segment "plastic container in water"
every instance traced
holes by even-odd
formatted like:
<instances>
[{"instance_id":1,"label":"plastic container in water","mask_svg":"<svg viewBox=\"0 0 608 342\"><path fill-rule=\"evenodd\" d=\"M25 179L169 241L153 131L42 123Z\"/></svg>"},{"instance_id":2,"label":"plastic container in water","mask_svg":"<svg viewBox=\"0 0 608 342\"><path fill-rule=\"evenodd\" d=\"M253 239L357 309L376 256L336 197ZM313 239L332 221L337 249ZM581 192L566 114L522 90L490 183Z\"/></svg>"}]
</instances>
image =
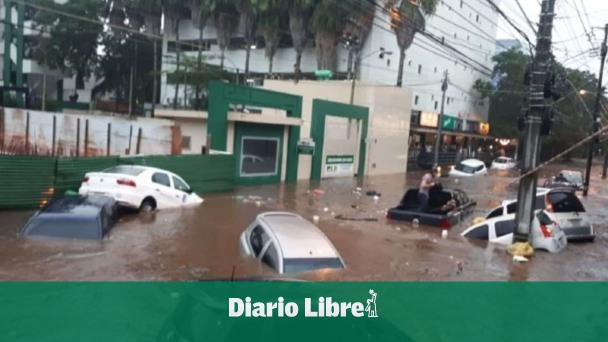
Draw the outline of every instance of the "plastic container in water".
<instances>
[{"instance_id":1,"label":"plastic container in water","mask_svg":"<svg viewBox=\"0 0 608 342\"><path fill-rule=\"evenodd\" d=\"M318 215L314 215L316 216L313 216L313 223L317 224L319 222L319 218L320 219Z\"/></svg>"},{"instance_id":2,"label":"plastic container in water","mask_svg":"<svg viewBox=\"0 0 608 342\"><path fill-rule=\"evenodd\" d=\"M417 219L413 219L412 221L412 225L414 228L418 228L419 226L419 220Z\"/></svg>"},{"instance_id":3,"label":"plastic container in water","mask_svg":"<svg viewBox=\"0 0 608 342\"><path fill-rule=\"evenodd\" d=\"M448 235L448 230L444 229L443 231L442 229L442 235L441 235L443 239L447 239Z\"/></svg>"}]
</instances>

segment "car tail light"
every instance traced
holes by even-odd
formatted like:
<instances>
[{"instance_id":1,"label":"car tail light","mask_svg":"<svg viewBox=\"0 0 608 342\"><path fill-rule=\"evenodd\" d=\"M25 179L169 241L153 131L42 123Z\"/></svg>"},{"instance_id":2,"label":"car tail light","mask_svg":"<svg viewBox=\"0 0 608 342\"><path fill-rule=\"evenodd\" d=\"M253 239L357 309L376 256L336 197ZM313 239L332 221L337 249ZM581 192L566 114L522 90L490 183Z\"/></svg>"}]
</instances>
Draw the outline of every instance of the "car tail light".
<instances>
[{"instance_id":1,"label":"car tail light","mask_svg":"<svg viewBox=\"0 0 608 342\"><path fill-rule=\"evenodd\" d=\"M132 180L128 179L118 179L117 182L118 185L122 185L127 186L136 187L136 183Z\"/></svg>"},{"instance_id":2,"label":"car tail light","mask_svg":"<svg viewBox=\"0 0 608 342\"><path fill-rule=\"evenodd\" d=\"M442 219L440 222L440 228L445 229L450 229L452 225L451 224L449 220L450 219Z\"/></svg>"},{"instance_id":3,"label":"car tail light","mask_svg":"<svg viewBox=\"0 0 608 342\"><path fill-rule=\"evenodd\" d=\"M387 219L391 220L392 219L391 214L389 211L387 211L386 216Z\"/></svg>"},{"instance_id":4,"label":"car tail light","mask_svg":"<svg viewBox=\"0 0 608 342\"><path fill-rule=\"evenodd\" d=\"M87 183L89 180L90 179L89 176L84 176L83 180L82 181L83 183Z\"/></svg>"},{"instance_id":5,"label":"car tail light","mask_svg":"<svg viewBox=\"0 0 608 342\"><path fill-rule=\"evenodd\" d=\"M541 224L540 227L542 233L545 238L549 238L553 236L553 232L552 229L547 226L548 225Z\"/></svg>"}]
</instances>

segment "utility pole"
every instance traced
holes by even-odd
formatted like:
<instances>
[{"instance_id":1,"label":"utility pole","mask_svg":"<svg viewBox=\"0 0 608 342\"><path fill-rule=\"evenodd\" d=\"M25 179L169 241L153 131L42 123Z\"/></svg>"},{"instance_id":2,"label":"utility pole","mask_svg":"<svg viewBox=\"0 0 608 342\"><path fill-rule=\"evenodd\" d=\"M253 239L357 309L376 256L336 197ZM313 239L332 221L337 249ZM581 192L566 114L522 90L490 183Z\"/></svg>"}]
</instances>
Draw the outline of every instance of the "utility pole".
<instances>
[{"instance_id":1,"label":"utility pole","mask_svg":"<svg viewBox=\"0 0 608 342\"><path fill-rule=\"evenodd\" d=\"M442 97L441 110L438 119L438 130L435 144L434 153L434 160L433 167L439 167L439 149L441 144L441 140L443 131L443 120L444 112L445 108L446 94L448 87L448 77L449 75L447 69L444 73L444 79L441 87L442 93Z\"/></svg>"},{"instance_id":2,"label":"utility pole","mask_svg":"<svg viewBox=\"0 0 608 342\"><path fill-rule=\"evenodd\" d=\"M551 110L546 104L545 93L545 87L547 79L547 75L552 58L551 53L552 33L555 4L555 0L542 0L540 19L537 37L536 51L530 75L529 110L524 119L525 127L523 141L523 166L522 175L536 167L540 153L541 129L543 117L547 118L546 111ZM537 186L537 174L534 173L526 177L522 178L519 184L517 213L516 217L517 225L514 237L514 242L524 242L528 241L534 213L534 208Z\"/></svg>"},{"instance_id":3,"label":"utility pole","mask_svg":"<svg viewBox=\"0 0 608 342\"><path fill-rule=\"evenodd\" d=\"M608 36L608 23L603 30L605 34L603 43L601 47L601 61L597 91L593 116L593 124L592 128L594 134L599 130L600 123L599 114L601 99L603 92L603 76L606 57L608 50L607 44ZM589 188L592 164L596 144L599 140L599 138L589 141L589 146L584 187L583 196L587 197Z\"/></svg>"}]
</instances>

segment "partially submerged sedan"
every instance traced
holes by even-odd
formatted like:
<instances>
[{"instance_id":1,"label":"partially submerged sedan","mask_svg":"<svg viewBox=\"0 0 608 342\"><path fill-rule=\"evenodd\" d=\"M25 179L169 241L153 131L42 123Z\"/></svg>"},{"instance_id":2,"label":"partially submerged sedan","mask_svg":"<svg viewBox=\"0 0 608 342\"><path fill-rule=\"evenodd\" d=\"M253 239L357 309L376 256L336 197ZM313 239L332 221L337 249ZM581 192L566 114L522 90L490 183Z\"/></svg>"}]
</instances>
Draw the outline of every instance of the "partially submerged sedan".
<instances>
[{"instance_id":1,"label":"partially submerged sedan","mask_svg":"<svg viewBox=\"0 0 608 342\"><path fill-rule=\"evenodd\" d=\"M552 189L538 188L534 206L535 211L545 210L552 220L556 222L566 235L569 241L593 241L595 238L594 228L587 214L584 206L578 198L574 189L570 188L562 188ZM492 210L485 218L489 219L516 213L518 204L516 200L503 201L502 205Z\"/></svg>"},{"instance_id":2,"label":"partially submerged sedan","mask_svg":"<svg viewBox=\"0 0 608 342\"><path fill-rule=\"evenodd\" d=\"M86 173L78 193L84 195L100 195L112 197L122 206L138 209L145 212L188 205L195 205L204 202L180 176L168 171L151 167L128 165L119 165L100 172Z\"/></svg>"},{"instance_id":3,"label":"partially submerged sedan","mask_svg":"<svg viewBox=\"0 0 608 342\"><path fill-rule=\"evenodd\" d=\"M269 212L258 215L255 221L240 235L240 249L243 254L256 258L279 273L298 273L322 269L340 269L346 267L340 255L329 239L314 225L298 215L285 212Z\"/></svg>"},{"instance_id":4,"label":"partially submerged sedan","mask_svg":"<svg viewBox=\"0 0 608 342\"><path fill-rule=\"evenodd\" d=\"M484 162L480 160L474 159L468 159L460 162L452 168L448 175L451 177L469 177L485 175L488 173L487 168Z\"/></svg>"},{"instance_id":5,"label":"partially submerged sedan","mask_svg":"<svg viewBox=\"0 0 608 342\"><path fill-rule=\"evenodd\" d=\"M463 232L461 236L471 239L485 240L496 244L507 245L513 243L513 239L516 226L515 213L503 216L495 217L474 225ZM535 249L541 249L553 253L561 252L567 245L567 238L565 233L561 230L559 226L545 211L541 210L535 216L532 225L530 235L530 242Z\"/></svg>"},{"instance_id":6,"label":"partially submerged sedan","mask_svg":"<svg viewBox=\"0 0 608 342\"><path fill-rule=\"evenodd\" d=\"M406 221L418 220L420 224L436 226L447 229L459 223L461 220L472 212L476 202L472 201L464 192L460 190L444 189L440 186L432 187L429 193L429 202L428 209L421 211L418 195L418 189L411 189L406 192L398 206L387 211L387 219L391 220Z\"/></svg>"},{"instance_id":7,"label":"partially submerged sedan","mask_svg":"<svg viewBox=\"0 0 608 342\"><path fill-rule=\"evenodd\" d=\"M66 239L78 239L101 240L108 232L116 221L117 213L117 208L116 203L112 198L100 196L68 196L53 200L46 206L34 214L28 221L21 231L21 236L25 238L40 237L44 237Z\"/></svg>"}]
</instances>

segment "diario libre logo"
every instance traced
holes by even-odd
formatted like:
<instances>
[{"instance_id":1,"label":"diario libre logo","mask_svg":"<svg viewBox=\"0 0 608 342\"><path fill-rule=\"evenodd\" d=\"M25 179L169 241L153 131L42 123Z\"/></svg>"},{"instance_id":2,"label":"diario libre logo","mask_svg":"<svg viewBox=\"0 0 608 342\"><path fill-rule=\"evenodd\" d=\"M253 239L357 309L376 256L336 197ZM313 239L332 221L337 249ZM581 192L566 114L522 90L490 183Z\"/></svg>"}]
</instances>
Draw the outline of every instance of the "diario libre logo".
<instances>
[{"instance_id":1,"label":"diario libre logo","mask_svg":"<svg viewBox=\"0 0 608 342\"><path fill-rule=\"evenodd\" d=\"M320 297L314 300L311 298L304 298L304 317L365 317L378 318L376 303L377 293L370 288L369 293L372 296L364 302L340 302L334 301L332 297ZM277 302L253 302L249 296L244 299L238 298L229 298L228 303L229 317L297 317L301 312L299 305L295 302L286 302L283 297L278 297Z\"/></svg>"}]
</instances>

